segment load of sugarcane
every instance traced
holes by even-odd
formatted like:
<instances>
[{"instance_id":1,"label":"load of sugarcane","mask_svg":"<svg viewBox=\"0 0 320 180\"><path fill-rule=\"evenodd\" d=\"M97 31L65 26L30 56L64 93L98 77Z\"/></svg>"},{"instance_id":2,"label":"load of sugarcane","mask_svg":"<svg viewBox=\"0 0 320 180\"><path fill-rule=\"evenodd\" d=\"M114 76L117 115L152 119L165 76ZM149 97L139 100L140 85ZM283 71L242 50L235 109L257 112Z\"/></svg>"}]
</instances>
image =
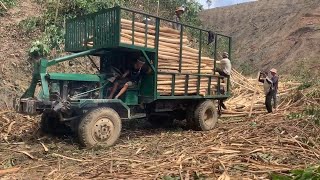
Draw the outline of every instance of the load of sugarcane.
<instances>
[{"instance_id":1,"label":"load of sugarcane","mask_svg":"<svg viewBox=\"0 0 320 180\"><path fill-rule=\"evenodd\" d=\"M208 77L199 77L191 74L205 74L212 75L213 73L214 60L212 58L201 56L201 63L199 66L199 49L190 48L186 33L183 33L183 38L180 39L180 31L166 27L160 27L159 30L158 53L158 72L157 91L162 95L170 95L172 92L172 74L162 74L165 73L176 73L174 85L174 94L177 95L194 94L198 92L202 95L208 94L209 89L211 94L216 92L217 78L211 78L210 84ZM148 24L146 29L146 24L138 22L134 22L134 26L131 20L121 19L121 43L150 48L155 48L156 32L156 27L152 25ZM86 46L93 46L93 42L88 42ZM186 75L180 75L182 74L189 74L188 81L186 79ZM180 47L182 47L181 56L180 55ZM179 66L180 59L181 57L181 65ZM180 46L180 42L182 42L182 46ZM186 81L188 86L186 88ZM208 87L209 83L210 87Z\"/></svg>"}]
</instances>

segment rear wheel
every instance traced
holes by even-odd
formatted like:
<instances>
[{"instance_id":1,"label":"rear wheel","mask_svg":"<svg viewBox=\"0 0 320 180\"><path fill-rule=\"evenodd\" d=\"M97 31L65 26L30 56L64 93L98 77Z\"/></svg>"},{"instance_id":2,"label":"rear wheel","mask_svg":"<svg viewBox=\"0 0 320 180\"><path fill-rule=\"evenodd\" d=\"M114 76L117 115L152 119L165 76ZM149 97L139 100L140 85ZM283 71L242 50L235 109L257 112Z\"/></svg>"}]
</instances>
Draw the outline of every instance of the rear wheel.
<instances>
[{"instance_id":1,"label":"rear wheel","mask_svg":"<svg viewBox=\"0 0 320 180\"><path fill-rule=\"evenodd\" d=\"M91 111L85 115L81 120L78 130L78 134L79 140L82 145L86 147L91 147L100 144L104 144L108 146L114 145L120 135L122 126L121 122L121 118L119 116L117 112L110 108L98 108Z\"/></svg>"},{"instance_id":2,"label":"rear wheel","mask_svg":"<svg viewBox=\"0 0 320 180\"><path fill-rule=\"evenodd\" d=\"M207 131L212 129L215 127L218 120L218 116L217 112L216 101L208 100L207 100L198 104L194 113L194 122L196 126L197 130Z\"/></svg>"}]
</instances>

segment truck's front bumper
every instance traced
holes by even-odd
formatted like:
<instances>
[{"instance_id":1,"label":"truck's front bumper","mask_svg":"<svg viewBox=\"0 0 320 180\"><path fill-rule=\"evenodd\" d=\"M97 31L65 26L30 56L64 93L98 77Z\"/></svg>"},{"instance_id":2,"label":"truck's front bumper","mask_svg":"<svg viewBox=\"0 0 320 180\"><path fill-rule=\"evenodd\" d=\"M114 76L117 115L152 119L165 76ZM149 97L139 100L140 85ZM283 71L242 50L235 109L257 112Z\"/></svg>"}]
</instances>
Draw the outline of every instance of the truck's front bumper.
<instances>
[{"instance_id":1,"label":"truck's front bumper","mask_svg":"<svg viewBox=\"0 0 320 180\"><path fill-rule=\"evenodd\" d=\"M26 98L16 98L13 103L14 108L16 112L23 114L34 115L39 114L41 112L40 107L43 103L40 101L34 99Z\"/></svg>"}]
</instances>

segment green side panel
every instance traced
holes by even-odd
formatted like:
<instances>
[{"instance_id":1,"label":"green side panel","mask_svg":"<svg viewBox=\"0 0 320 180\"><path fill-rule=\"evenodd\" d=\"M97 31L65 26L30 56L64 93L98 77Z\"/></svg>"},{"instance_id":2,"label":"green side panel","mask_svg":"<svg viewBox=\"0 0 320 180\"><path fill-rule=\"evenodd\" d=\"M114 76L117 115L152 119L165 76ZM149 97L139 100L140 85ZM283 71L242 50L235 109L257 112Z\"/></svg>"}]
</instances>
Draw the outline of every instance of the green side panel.
<instances>
[{"instance_id":1,"label":"green side panel","mask_svg":"<svg viewBox=\"0 0 320 180\"><path fill-rule=\"evenodd\" d=\"M154 93L154 91L153 87L155 87L154 78L154 74L152 74L150 75L144 76L142 80L140 91L140 96L142 97L144 96L149 97L153 97Z\"/></svg>"},{"instance_id":2,"label":"green side panel","mask_svg":"<svg viewBox=\"0 0 320 180\"><path fill-rule=\"evenodd\" d=\"M125 104L122 100L118 99L80 99L78 100L71 100L71 104L74 106L76 106L81 109L84 108L92 108L102 106L107 106L112 108L119 113L120 116L121 112L128 118L130 118L130 109L127 104Z\"/></svg>"},{"instance_id":3,"label":"green side panel","mask_svg":"<svg viewBox=\"0 0 320 180\"><path fill-rule=\"evenodd\" d=\"M65 44L65 50L70 52L79 51L83 51L87 49L84 45L86 40L88 39L88 32L86 32L86 24L91 20L89 17L83 18L85 17L80 17L72 20L68 20L66 24Z\"/></svg>"},{"instance_id":4,"label":"green side panel","mask_svg":"<svg viewBox=\"0 0 320 180\"><path fill-rule=\"evenodd\" d=\"M118 46L119 42L119 38L120 20L120 16L118 15L118 11L120 11L120 7L114 7L116 8L112 8L105 10L101 11L95 15L95 29L94 44L94 48L109 48Z\"/></svg>"},{"instance_id":5,"label":"green side panel","mask_svg":"<svg viewBox=\"0 0 320 180\"><path fill-rule=\"evenodd\" d=\"M119 31L120 33L120 7L116 7L104 10L84 16L72 19L66 21L65 47L65 51L70 52L77 52L87 50L93 48L108 48L117 47L119 43L120 36Z\"/></svg>"},{"instance_id":6,"label":"green side panel","mask_svg":"<svg viewBox=\"0 0 320 180\"><path fill-rule=\"evenodd\" d=\"M105 103L112 103L110 104L115 103L120 104L124 107L129 110L130 108L119 99L81 99L77 100L71 100L71 103L76 104L81 108L85 106L85 105L90 103L94 104Z\"/></svg>"},{"instance_id":7,"label":"green side panel","mask_svg":"<svg viewBox=\"0 0 320 180\"><path fill-rule=\"evenodd\" d=\"M50 73L48 74L51 80L61 80L78 81L85 81L98 82L100 81L100 77L98 75L86 74L74 74L58 73Z\"/></svg>"},{"instance_id":8,"label":"green side panel","mask_svg":"<svg viewBox=\"0 0 320 180\"><path fill-rule=\"evenodd\" d=\"M125 99L124 99L126 104L129 105L138 105L138 90L128 90L125 94Z\"/></svg>"},{"instance_id":9,"label":"green side panel","mask_svg":"<svg viewBox=\"0 0 320 180\"><path fill-rule=\"evenodd\" d=\"M188 96L160 96L156 99L163 99L161 100L168 99L166 100L175 99L222 99L229 98L229 95L221 95L207 96L203 96L192 95Z\"/></svg>"}]
</instances>

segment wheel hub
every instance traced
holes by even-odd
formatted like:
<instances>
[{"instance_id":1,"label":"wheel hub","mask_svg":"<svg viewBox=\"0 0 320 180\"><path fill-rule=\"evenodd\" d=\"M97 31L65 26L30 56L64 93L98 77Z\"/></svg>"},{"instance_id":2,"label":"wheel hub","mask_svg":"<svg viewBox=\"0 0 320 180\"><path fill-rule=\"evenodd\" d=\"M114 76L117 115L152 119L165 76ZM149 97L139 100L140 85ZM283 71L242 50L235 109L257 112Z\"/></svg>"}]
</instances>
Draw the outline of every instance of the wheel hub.
<instances>
[{"instance_id":1,"label":"wheel hub","mask_svg":"<svg viewBox=\"0 0 320 180\"><path fill-rule=\"evenodd\" d=\"M204 114L204 119L205 123L207 123L211 121L213 117L213 112L209 109L207 109Z\"/></svg>"},{"instance_id":2,"label":"wheel hub","mask_svg":"<svg viewBox=\"0 0 320 180\"><path fill-rule=\"evenodd\" d=\"M104 118L97 120L94 126L94 137L99 141L104 141L108 139L111 135L114 127L112 122L108 119L107 118Z\"/></svg>"}]
</instances>

